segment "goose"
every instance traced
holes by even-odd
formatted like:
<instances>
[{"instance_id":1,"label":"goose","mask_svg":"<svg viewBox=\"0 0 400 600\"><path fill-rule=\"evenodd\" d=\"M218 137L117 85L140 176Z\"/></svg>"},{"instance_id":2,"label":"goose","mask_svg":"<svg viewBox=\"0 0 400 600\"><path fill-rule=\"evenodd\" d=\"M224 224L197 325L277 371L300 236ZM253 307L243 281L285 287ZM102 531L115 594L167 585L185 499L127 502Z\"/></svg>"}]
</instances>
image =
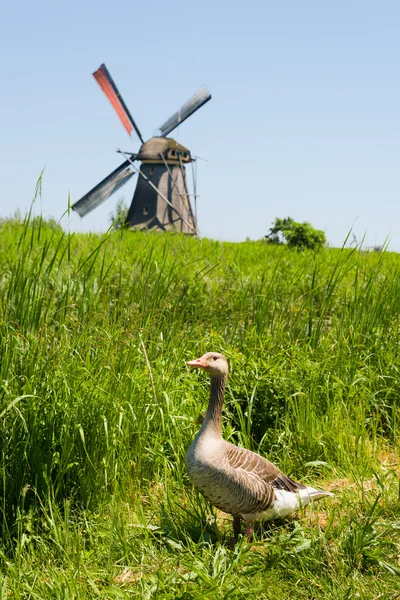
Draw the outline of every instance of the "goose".
<instances>
[{"instance_id":1,"label":"goose","mask_svg":"<svg viewBox=\"0 0 400 600\"><path fill-rule=\"evenodd\" d=\"M256 521L264 521L282 518L306 506L313 500L334 496L331 492L316 489L295 481L280 471L278 467L260 455L245 448L236 446L224 440L222 436L222 409L228 372L228 364L224 354L209 351L199 358L185 363L189 366L207 371L211 379L209 403L204 420L186 455L186 469L192 483L210 503L222 511L233 516L234 541L237 541L241 528L241 520L246 521L246 536L249 541Z\"/></svg>"}]
</instances>

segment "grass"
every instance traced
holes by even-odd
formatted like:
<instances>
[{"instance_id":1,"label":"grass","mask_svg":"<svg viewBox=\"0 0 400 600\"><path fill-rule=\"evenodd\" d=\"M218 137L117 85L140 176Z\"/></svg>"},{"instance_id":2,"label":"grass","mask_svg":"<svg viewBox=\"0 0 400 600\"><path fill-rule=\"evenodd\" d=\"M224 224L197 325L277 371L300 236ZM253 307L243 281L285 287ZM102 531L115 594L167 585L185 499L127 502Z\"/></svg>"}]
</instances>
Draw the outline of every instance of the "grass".
<instances>
[{"instance_id":1,"label":"grass","mask_svg":"<svg viewBox=\"0 0 400 600\"><path fill-rule=\"evenodd\" d=\"M350 598L396 598L400 596L399 373L400 258L395 253L368 253L358 249L326 249L316 254L253 242L235 244L168 234L117 232L105 235L71 234L28 214L22 222L14 218L0 222L0 599L151 598ZM321 501L289 521L257 528L252 544L242 539L230 550L231 520L211 507L191 486L185 473L184 458L208 395L208 378L185 369L184 362L209 350L224 351L232 367L226 397L224 422L225 438L265 454L292 477L334 491L335 499Z\"/></svg>"}]
</instances>

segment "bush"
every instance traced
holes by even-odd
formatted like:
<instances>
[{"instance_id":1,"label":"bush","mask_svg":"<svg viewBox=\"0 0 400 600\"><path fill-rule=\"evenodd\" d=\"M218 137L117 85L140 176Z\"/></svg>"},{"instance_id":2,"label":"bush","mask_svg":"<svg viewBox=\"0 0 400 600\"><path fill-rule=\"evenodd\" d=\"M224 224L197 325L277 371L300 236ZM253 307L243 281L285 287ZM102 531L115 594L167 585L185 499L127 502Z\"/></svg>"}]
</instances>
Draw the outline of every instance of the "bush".
<instances>
[{"instance_id":1,"label":"bush","mask_svg":"<svg viewBox=\"0 0 400 600\"><path fill-rule=\"evenodd\" d=\"M119 199L115 208L115 212L110 213L109 217L112 228L117 230L122 229L126 226L126 221L128 213L128 208L125 202L124 198Z\"/></svg>"},{"instance_id":2,"label":"bush","mask_svg":"<svg viewBox=\"0 0 400 600\"><path fill-rule=\"evenodd\" d=\"M52 217L45 218L41 215L31 216L26 221L26 217L22 217L21 213L17 209L13 216L5 217L0 219L0 227L8 225L18 225L26 222L28 226L34 229L38 229L45 228L45 229L61 233L63 229L59 222Z\"/></svg>"},{"instance_id":3,"label":"bush","mask_svg":"<svg viewBox=\"0 0 400 600\"><path fill-rule=\"evenodd\" d=\"M307 222L300 223L294 221L292 218L288 217L283 219L276 218L274 223L269 232L265 237L268 243L279 244L287 244L287 246L302 249L306 248L316 250L322 248L326 243L326 237L324 231L313 228L311 224Z\"/></svg>"}]
</instances>

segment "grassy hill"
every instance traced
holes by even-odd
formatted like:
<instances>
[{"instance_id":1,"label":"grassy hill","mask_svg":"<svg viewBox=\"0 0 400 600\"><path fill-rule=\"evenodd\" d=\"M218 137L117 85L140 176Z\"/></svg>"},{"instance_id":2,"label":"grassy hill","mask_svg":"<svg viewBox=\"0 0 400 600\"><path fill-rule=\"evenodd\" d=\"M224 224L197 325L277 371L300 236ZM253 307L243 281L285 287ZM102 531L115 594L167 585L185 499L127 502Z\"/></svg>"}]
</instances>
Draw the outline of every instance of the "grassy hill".
<instances>
[{"instance_id":1,"label":"grassy hill","mask_svg":"<svg viewBox=\"0 0 400 600\"><path fill-rule=\"evenodd\" d=\"M399 397L400 261L398 254L326 249L315 255L257 242L223 243L171 234L116 232L105 236L62 233L54 224L28 218L22 223L10 220L0 223L0 566L1 572L0 599L11 598L267 598L275 600L298 598L398 598L400 593ZM208 398L208 377L188 371L184 362L210 350L225 352L231 367L224 414L224 437L266 455L292 477L336 492L334 500L324 500L285 523L257 528L252 544L242 539L230 550L231 519L210 507L189 484L184 465L185 452L198 427L196 421Z\"/></svg>"}]
</instances>

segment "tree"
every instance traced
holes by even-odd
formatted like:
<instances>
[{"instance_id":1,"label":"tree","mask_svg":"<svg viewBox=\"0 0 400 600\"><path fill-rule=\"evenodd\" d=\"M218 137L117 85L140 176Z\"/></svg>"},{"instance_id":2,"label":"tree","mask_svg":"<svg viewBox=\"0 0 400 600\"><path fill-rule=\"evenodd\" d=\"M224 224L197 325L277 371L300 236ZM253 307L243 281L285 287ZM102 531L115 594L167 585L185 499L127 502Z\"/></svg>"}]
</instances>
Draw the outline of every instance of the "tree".
<instances>
[{"instance_id":1,"label":"tree","mask_svg":"<svg viewBox=\"0 0 400 600\"><path fill-rule=\"evenodd\" d=\"M111 212L109 216L112 228L118 230L123 229L126 225L126 220L128 212L128 207L126 206L124 198L120 198L117 203L115 208L115 212Z\"/></svg>"},{"instance_id":2,"label":"tree","mask_svg":"<svg viewBox=\"0 0 400 600\"><path fill-rule=\"evenodd\" d=\"M286 239L285 233L290 230L293 225L294 221L292 218L288 217L283 219L279 218L276 218L274 223L269 232L265 237L268 243L277 244L282 244L286 243Z\"/></svg>"},{"instance_id":3,"label":"tree","mask_svg":"<svg viewBox=\"0 0 400 600\"><path fill-rule=\"evenodd\" d=\"M322 248L326 243L326 237L324 231L315 229L309 222L298 223L294 221L291 217L283 218L276 218L269 232L265 237L266 241L273 244L285 244L289 247L294 247L300 249L306 248L316 250Z\"/></svg>"}]
</instances>

